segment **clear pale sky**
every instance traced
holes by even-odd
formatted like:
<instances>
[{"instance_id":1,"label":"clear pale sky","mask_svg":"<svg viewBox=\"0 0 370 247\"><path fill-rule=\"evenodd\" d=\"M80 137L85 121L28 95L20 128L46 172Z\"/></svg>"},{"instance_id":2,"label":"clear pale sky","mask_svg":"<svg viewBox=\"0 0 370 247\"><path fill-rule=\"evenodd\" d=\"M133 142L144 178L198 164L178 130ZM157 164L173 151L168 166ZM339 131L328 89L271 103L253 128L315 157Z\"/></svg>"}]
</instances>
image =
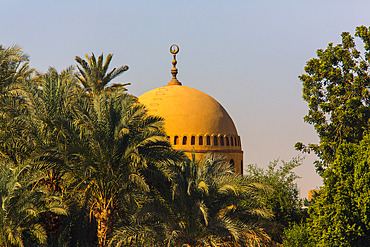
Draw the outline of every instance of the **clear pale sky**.
<instances>
[{"instance_id":1,"label":"clear pale sky","mask_svg":"<svg viewBox=\"0 0 370 247\"><path fill-rule=\"evenodd\" d=\"M244 164L252 163L264 167L272 160L279 158L287 161L301 153L294 151L294 144L298 141L316 143L318 140L312 126L303 122L303 117L307 112L307 106L301 97L301 83L297 77L304 72L303 68L309 59L315 57L317 48L325 48L328 42L340 43L340 32L347 31L353 34L356 26L363 25L370 26L370 1L312 0L308 1L294 0L228 0L198 0L153 1L145 0L128 1L68 0L53 1L49 0L0 0L0 44L7 46L18 43L31 58L31 66L45 73L50 65L59 71L71 65L75 65L74 57L94 53L115 53L111 68L126 64L131 68L115 81L120 82L132 82L128 92L138 96L154 88L165 85L170 81L171 57L168 47L175 42L181 47L178 56L179 80L186 86L193 87L209 94L221 103L233 118L241 137L244 151ZM306 197L308 190L321 185L321 178L317 176L313 165L314 155L308 155L302 166L294 171L303 178L296 180L300 188L302 197Z\"/></svg>"}]
</instances>

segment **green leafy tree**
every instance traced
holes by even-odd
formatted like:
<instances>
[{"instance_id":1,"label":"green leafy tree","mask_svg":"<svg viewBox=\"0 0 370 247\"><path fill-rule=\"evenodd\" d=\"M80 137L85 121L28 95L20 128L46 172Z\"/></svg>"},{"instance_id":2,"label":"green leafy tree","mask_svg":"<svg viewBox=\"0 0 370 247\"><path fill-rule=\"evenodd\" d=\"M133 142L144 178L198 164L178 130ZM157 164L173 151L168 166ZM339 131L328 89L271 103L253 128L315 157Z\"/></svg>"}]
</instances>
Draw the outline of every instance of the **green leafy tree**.
<instances>
[{"instance_id":1,"label":"green leafy tree","mask_svg":"<svg viewBox=\"0 0 370 247\"><path fill-rule=\"evenodd\" d=\"M284 230L284 237L282 246L285 247L314 247L315 245L310 241L309 237L310 237L308 229L306 225L307 224L301 223L302 224L292 223L290 227Z\"/></svg>"},{"instance_id":2,"label":"green leafy tree","mask_svg":"<svg viewBox=\"0 0 370 247\"><path fill-rule=\"evenodd\" d=\"M369 195L370 187L370 172L369 168L370 154L369 146L370 142L369 136L365 136L363 141L358 144L341 144L336 152L336 158L332 165L323 172L324 185L317 195L313 204L309 207L308 229L310 233L311 240L318 246L367 246L370 240L370 223L369 219L370 213L370 199Z\"/></svg>"},{"instance_id":3,"label":"green leafy tree","mask_svg":"<svg viewBox=\"0 0 370 247\"><path fill-rule=\"evenodd\" d=\"M121 89L126 92L125 86L130 84L129 83L123 84L116 83L111 85L108 85L112 80L130 68L127 65L119 67L118 69L115 68L109 72L107 72L111 61L114 55L109 53L103 65L103 61L104 58L102 53L99 57L97 61L93 52L91 56L86 55L86 61L77 55L75 59L80 66L76 66L81 74L76 75L79 81L87 92L91 94L95 94L100 92L104 90Z\"/></svg>"},{"instance_id":4,"label":"green leafy tree","mask_svg":"<svg viewBox=\"0 0 370 247\"><path fill-rule=\"evenodd\" d=\"M292 170L302 164L302 158L297 157L288 162L282 161L280 167L278 159L273 162L270 162L266 170L255 165L249 165L246 172L256 179L267 185L271 188L270 192L262 195L266 201L266 206L274 213L274 218L265 222L264 225L268 234L272 236L273 240L281 243L284 229L288 228L293 223L300 223L304 217L304 213L302 211L302 202L299 197L299 192L295 180L299 178Z\"/></svg>"},{"instance_id":5,"label":"green leafy tree","mask_svg":"<svg viewBox=\"0 0 370 247\"><path fill-rule=\"evenodd\" d=\"M348 143L358 143L362 140L364 131L369 128L370 108L370 95L369 91L370 81L369 70L370 32L368 28L364 26L356 27L355 37L359 37L364 45L363 47L365 51L363 56L356 46L353 36L347 32L342 32L342 42L337 45L329 43L326 49L317 49L317 57L309 60L305 68L306 73L298 77L303 83L303 98L308 104L309 109L308 114L304 117L304 121L313 125L318 135L320 140L319 144L311 144L305 145L298 142L296 145L296 149L306 152L312 151L317 154L320 160L316 162L316 170L321 173L329 164L333 163L336 149L344 140Z\"/></svg>"}]
</instances>

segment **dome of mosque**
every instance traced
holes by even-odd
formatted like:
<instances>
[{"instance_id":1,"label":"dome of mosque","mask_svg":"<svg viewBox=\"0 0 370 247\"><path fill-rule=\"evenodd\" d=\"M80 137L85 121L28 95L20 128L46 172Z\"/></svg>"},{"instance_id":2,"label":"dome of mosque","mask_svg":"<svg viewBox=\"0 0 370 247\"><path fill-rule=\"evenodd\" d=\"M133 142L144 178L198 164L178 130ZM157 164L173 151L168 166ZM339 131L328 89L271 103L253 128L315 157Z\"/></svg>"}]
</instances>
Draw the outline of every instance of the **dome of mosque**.
<instances>
[{"instance_id":1,"label":"dome of mosque","mask_svg":"<svg viewBox=\"0 0 370 247\"><path fill-rule=\"evenodd\" d=\"M187 133L197 135L201 135L211 134L237 136L237 132L234 124L231 118L223 107L217 101L207 94L193 88L179 85L171 85L158 88L145 93L139 97L140 102L147 106L152 114L164 117L166 121L166 131L168 134L183 133Z\"/></svg>"},{"instance_id":2,"label":"dome of mosque","mask_svg":"<svg viewBox=\"0 0 370 247\"><path fill-rule=\"evenodd\" d=\"M171 51L174 55L174 68L171 70L173 77L170 83L166 86L154 89L140 96L138 100L148 108L150 114L160 116L165 119L165 123L164 127L169 140L175 149L179 149L184 150L186 154L191 155L194 151L197 159L203 157L205 153L210 152L222 154L234 165L236 172L242 173L243 159L243 152L241 146L241 141L232 119L222 105L209 95L194 88L183 86L176 78L177 73L175 56L178 50L178 46L176 53Z\"/></svg>"}]
</instances>

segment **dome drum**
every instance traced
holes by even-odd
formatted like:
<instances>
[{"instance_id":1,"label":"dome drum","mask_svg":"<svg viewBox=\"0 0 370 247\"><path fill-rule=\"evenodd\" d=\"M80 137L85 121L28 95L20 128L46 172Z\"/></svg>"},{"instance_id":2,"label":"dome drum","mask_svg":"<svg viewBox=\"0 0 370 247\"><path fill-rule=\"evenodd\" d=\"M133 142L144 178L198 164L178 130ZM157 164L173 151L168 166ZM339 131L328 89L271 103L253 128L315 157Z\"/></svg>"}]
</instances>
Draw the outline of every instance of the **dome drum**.
<instances>
[{"instance_id":1,"label":"dome drum","mask_svg":"<svg viewBox=\"0 0 370 247\"><path fill-rule=\"evenodd\" d=\"M233 136L217 134L208 135L210 134L201 135L197 135L191 134L189 135L185 134L183 135L166 136L167 138L172 145L176 145L194 147L206 149L215 149L213 148L227 150L229 149L232 150L241 150L241 142L239 136Z\"/></svg>"},{"instance_id":2,"label":"dome drum","mask_svg":"<svg viewBox=\"0 0 370 247\"><path fill-rule=\"evenodd\" d=\"M197 159L202 158L205 154L210 152L220 154L226 158L230 163L232 163L237 173L243 174L242 173L243 152L241 149L240 136L233 136L217 134L209 135L211 134L199 135L184 135L166 136L175 149L178 149L184 151L190 157L194 152Z\"/></svg>"}]
</instances>

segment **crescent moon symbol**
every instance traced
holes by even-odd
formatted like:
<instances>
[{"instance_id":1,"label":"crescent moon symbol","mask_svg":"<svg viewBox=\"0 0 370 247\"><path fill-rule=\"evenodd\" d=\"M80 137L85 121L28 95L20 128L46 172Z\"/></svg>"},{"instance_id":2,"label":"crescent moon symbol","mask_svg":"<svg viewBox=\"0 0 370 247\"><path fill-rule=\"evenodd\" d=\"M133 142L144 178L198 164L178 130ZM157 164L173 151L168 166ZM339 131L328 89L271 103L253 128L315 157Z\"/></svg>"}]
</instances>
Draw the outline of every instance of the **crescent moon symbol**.
<instances>
[{"instance_id":1,"label":"crescent moon symbol","mask_svg":"<svg viewBox=\"0 0 370 247\"><path fill-rule=\"evenodd\" d=\"M179 52L179 48L176 44L172 44L174 45L171 45L170 50L171 53L173 54L177 54Z\"/></svg>"}]
</instances>

